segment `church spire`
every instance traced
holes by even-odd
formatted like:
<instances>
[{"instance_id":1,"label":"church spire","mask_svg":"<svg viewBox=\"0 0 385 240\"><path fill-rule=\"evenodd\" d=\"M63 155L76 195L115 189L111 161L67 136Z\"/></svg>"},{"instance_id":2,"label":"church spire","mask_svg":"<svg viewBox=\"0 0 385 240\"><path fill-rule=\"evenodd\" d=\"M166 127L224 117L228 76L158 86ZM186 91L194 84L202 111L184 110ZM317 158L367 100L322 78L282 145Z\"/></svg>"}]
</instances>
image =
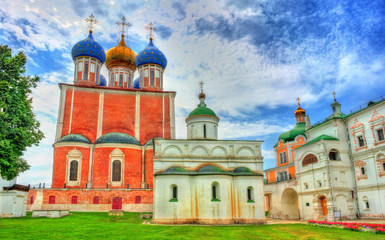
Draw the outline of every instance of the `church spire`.
<instances>
[{"instance_id":1,"label":"church spire","mask_svg":"<svg viewBox=\"0 0 385 240\"><path fill-rule=\"evenodd\" d=\"M336 93L334 90L332 93L334 98L334 102L331 105L333 112L333 116L339 116L344 114L341 111L341 105L338 101L337 103L336 97Z\"/></svg>"}]
</instances>

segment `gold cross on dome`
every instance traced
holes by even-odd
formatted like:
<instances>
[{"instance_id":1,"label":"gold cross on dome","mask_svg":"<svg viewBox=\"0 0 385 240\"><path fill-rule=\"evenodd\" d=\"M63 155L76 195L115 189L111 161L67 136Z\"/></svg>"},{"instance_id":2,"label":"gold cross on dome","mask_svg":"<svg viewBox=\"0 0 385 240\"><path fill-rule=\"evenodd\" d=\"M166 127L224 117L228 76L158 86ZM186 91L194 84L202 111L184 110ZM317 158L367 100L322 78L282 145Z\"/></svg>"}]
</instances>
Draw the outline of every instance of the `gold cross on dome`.
<instances>
[{"instance_id":1,"label":"gold cross on dome","mask_svg":"<svg viewBox=\"0 0 385 240\"><path fill-rule=\"evenodd\" d=\"M123 15L122 20L123 21L119 22L115 23L119 26L120 26L122 27L118 30L122 33L123 36L125 33L125 28L127 28L131 26L132 25L128 22L127 22L125 17Z\"/></svg>"},{"instance_id":2,"label":"gold cross on dome","mask_svg":"<svg viewBox=\"0 0 385 240\"><path fill-rule=\"evenodd\" d=\"M155 28L152 22L151 22L147 25L149 26L144 27L147 28L145 29L149 31L150 40L154 39L153 38L153 32L157 31L157 30L156 26Z\"/></svg>"},{"instance_id":3,"label":"gold cross on dome","mask_svg":"<svg viewBox=\"0 0 385 240\"><path fill-rule=\"evenodd\" d=\"M336 101L336 96L335 98L336 94L336 91L335 93L334 89L332 93L334 97L334 101Z\"/></svg>"},{"instance_id":4,"label":"gold cross on dome","mask_svg":"<svg viewBox=\"0 0 385 240\"><path fill-rule=\"evenodd\" d=\"M298 101L298 107L300 107L300 100L302 100L298 97L296 100Z\"/></svg>"},{"instance_id":5,"label":"gold cross on dome","mask_svg":"<svg viewBox=\"0 0 385 240\"><path fill-rule=\"evenodd\" d=\"M203 86L204 84L202 80L199 84L200 84L201 88L201 93L203 93Z\"/></svg>"},{"instance_id":6,"label":"gold cross on dome","mask_svg":"<svg viewBox=\"0 0 385 240\"><path fill-rule=\"evenodd\" d=\"M99 22L95 19L95 18L93 14L92 14L87 18L85 20L87 23L88 21L90 25L89 26L90 30L88 31L92 32L92 29L95 27L93 26Z\"/></svg>"}]
</instances>

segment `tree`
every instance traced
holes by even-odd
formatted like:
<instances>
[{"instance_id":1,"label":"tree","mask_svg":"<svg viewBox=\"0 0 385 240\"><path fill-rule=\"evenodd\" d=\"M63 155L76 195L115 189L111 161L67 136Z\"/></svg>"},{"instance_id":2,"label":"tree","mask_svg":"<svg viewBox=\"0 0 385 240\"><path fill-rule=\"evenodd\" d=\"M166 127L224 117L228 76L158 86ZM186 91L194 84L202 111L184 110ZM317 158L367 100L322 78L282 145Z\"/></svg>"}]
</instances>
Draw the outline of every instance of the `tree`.
<instances>
[{"instance_id":1,"label":"tree","mask_svg":"<svg viewBox=\"0 0 385 240\"><path fill-rule=\"evenodd\" d=\"M24 75L25 71L26 57L21 51L16 56L12 56L12 50L6 45L0 45L0 169L1 177L7 180L13 179L20 173L29 169L30 167L26 161L22 158L23 154L27 147L38 144L44 135L39 129L40 124L36 119L31 107L32 99L31 94L32 88L36 88L37 84L40 80L37 76L33 77Z\"/></svg>"}]
</instances>

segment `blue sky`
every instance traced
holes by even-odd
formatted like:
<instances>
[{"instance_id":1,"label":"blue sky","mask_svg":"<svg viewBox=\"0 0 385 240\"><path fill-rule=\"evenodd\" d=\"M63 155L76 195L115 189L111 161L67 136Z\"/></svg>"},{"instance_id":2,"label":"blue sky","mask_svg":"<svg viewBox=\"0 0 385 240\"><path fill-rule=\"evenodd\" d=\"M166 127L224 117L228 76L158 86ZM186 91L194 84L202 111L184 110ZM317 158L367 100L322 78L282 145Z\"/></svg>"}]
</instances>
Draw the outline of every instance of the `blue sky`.
<instances>
[{"instance_id":1,"label":"blue sky","mask_svg":"<svg viewBox=\"0 0 385 240\"><path fill-rule=\"evenodd\" d=\"M53 147L59 99L58 83L73 83L73 62L70 55L72 46L78 41L87 37L88 29L84 19L93 13L99 22L94 30L94 38L107 50L118 44L120 35L116 24L124 15L132 25L126 35L126 43L137 53L147 45L149 39L144 26L152 21L157 27L154 43L167 55L168 64L164 77L164 89L177 91L176 112L177 138L186 138L185 118L198 102L199 82L204 80L207 104L220 116L219 135L220 139L238 139L263 140L263 155L265 159L264 169L275 166L273 148L280 133L290 129L295 125L294 111L297 107L296 97L302 98L301 105L308 113L312 124L331 115L332 91L336 91L344 113L385 94L385 2L381 0L290 0L228 1L129 1L123 4L116 1L88 1L84 0L70 1L10 1L0 0L0 44L8 44L15 52L22 51L28 56L27 74L41 76L41 83L33 92L34 110L46 137L39 146L31 148L24 155L32 167L29 171L20 175L17 181L22 184L45 182L50 184L52 176Z\"/></svg>"}]
</instances>

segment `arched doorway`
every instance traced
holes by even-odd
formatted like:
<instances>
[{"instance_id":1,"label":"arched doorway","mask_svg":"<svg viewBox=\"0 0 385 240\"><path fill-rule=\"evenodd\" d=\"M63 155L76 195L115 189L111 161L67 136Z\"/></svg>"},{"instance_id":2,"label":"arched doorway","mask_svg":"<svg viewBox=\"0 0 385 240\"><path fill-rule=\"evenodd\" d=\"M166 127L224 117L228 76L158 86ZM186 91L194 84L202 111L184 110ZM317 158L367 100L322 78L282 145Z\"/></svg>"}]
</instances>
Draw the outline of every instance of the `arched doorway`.
<instances>
[{"instance_id":1,"label":"arched doorway","mask_svg":"<svg viewBox=\"0 0 385 240\"><path fill-rule=\"evenodd\" d=\"M281 211L282 213L281 218L286 219L299 219L298 199L298 195L296 191L292 188L288 188L283 191L281 199Z\"/></svg>"},{"instance_id":2,"label":"arched doorway","mask_svg":"<svg viewBox=\"0 0 385 240\"><path fill-rule=\"evenodd\" d=\"M328 214L327 203L325 195L324 197L323 195L320 199L322 211L322 215L326 215Z\"/></svg>"}]
</instances>

